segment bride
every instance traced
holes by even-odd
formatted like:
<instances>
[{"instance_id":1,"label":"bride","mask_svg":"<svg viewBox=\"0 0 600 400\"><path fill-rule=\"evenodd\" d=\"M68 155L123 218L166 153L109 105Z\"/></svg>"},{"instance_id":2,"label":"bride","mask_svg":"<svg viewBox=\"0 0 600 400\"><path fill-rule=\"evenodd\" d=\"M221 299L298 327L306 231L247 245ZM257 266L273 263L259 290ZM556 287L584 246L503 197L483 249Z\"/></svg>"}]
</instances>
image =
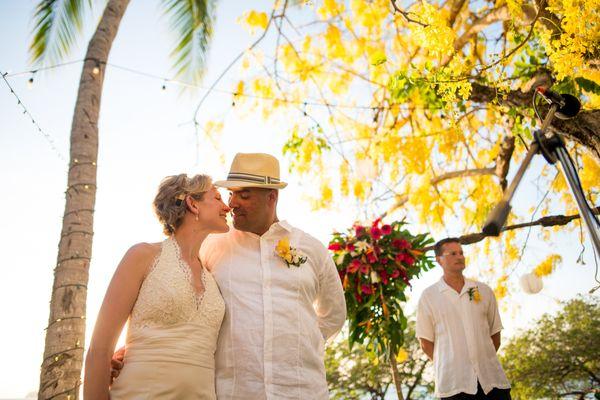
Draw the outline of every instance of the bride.
<instances>
[{"instance_id":1,"label":"bride","mask_svg":"<svg viewBox=\"0 0 600 400\"><path fill-rule=\"evenodd\" d=\"M161 243L140 243L130 248L120 263L109 286L98 316L86 359L84 386L84 398L89 399L132 399L145 398L215 399L214 358L218 334L225 310L223 299L211 274L203 268L198 257L200 246L208 234L228 231L226 216L229 210L208 176L198 175L191 177L181 174L163 179L154 202L154 208L168 238ZM125 366L111 388L110 362L119 336L128 317L129 321L126 344Z\"/></svg>"}]
</instances>

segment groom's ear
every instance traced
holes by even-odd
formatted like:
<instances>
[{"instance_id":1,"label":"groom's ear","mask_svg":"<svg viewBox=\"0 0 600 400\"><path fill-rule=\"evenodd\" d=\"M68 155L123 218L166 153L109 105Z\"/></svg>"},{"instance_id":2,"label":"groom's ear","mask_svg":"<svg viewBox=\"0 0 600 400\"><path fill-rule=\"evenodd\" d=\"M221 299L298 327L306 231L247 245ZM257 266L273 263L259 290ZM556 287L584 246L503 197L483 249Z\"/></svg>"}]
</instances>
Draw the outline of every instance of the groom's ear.
<instances>
[{"instance_id":1,"label":"groom's ear","mask_svg":"<svg viewBox=\"0 0 600 400\"><path fill-rule=\"evenodd\" d=\"M271 189L268 194L268 197L267 197L270 202L274 202L276 203L278 199L278 190L276 189Z\"/></svg>"}]
</instances>

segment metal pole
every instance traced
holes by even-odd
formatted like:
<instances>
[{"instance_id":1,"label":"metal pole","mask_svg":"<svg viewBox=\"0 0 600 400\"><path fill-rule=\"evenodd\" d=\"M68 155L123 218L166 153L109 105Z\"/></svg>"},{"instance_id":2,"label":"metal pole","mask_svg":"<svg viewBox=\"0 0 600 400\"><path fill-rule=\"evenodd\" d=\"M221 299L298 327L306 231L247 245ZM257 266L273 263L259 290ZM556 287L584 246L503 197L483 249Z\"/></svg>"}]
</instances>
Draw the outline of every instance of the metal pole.
<instances>
[{"instance_id":1,"label":"metal pole","mask_svg":"<svg viewBox=\"0 0 600 400\"><path fill-rule=\"evenodd\" d=\"M513 197L515 192L532 160L533 156L539 152L540 147L538 142L534 140L528 151L525 158L514 177L509 186L505 191L501 200L494 208L488 217L482 229L483 233L493 236L498 236L506 222L509 213L511 209L510 203ZM544 132L551 122L558 107L557 103L552 105L542 124L541 131Z\"/></svg>"},{"instance_id":2,"label":"metal pole","mask_svg":"<svg viewBox=\"0 0 600 400\"><path fill-rule=\"evenodd\" d=\"M586 226L593 246L598 254L600 254L600 227L591 210L586 200L579 183L577 172L565 147L561 146L555 149L554 152L561 165L563 174L565 176L571 192L576 201L579 213Z\"/></svg>"}]
</instances>

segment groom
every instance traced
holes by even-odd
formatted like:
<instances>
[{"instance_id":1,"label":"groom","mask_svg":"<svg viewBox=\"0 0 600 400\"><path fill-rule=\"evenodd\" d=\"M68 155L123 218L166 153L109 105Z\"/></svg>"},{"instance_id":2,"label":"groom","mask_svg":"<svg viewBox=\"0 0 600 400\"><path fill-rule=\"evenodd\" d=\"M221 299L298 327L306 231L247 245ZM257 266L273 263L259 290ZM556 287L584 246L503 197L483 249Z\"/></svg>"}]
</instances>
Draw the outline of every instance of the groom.
<instances>
[{"instance_id":1,"label":"groom","mask_svg":"<svg viewBox=\"0 0 600 400\"><path fill-rule=\"evenodd\" d=\"M226 314L221 328L216 354L216 391L219 400L241 400L304 399L327 400L328 394L324 363L324 342L340 330L345 321L346 311L343 289L335 266L326 248L315 238L277 217L278 192L288 184L280 181L279 161L269 154L238 154L234 157L227 180L215 182L215 185L230 190L229 205L232 209L234 229L225 234L211 235L203 243L200 253L202 263L215 277L226 304Z\"/></svg>"},{"instance_id":2,"label":"groom","mask_svg":"<svg viewBox=\"0 0 600 400\"><path fill-rule=\"evenodd\" d=\"M230 190L229 206L232 210L234 228L226 234L214 235L206 239L200 252L203 265L212 272L219 285L226 304L226 315L221 328L216 355L216 375L217 395L219 400L242 399L328 399L323 357L324 341L340 330L347 315L342 286L335 266L327 250L317 239L279 219L276 210L280 190L287 186L279 178L279 163L275 157L265 154L236 154L226 181L215 181L215 185ZM276 251L278 243L287 238L290 247L296 249L297 256L289 265Z\"/></svg>"}]
</instances>

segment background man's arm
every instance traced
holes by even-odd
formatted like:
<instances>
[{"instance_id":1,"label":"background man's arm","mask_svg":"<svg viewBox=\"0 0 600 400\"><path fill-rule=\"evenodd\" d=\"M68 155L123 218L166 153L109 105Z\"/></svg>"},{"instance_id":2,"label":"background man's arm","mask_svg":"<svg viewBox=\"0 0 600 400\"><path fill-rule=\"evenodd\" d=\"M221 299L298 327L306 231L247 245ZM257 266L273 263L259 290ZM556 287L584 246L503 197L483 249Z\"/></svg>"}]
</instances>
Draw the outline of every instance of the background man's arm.
<instances>
[{"instance_id":1,"label":"background man's arm","mask_svg":"<svg viewBox=\"0 0 600 400\"><path fill-rule=\"evenodd\" d=\"M501 332L497 332L497 333L491 336L492 341L496 350L497 352L501 344Z\"/></svg>"},{"instance_id":2,"label":"background man's arm","mask_svg":"<svg viewBox=\"0 0 600 400\"><path fill-rule=\"evenodd\" d=\"M429 359L433 361L434 342L428 340L423 338L419 338L420 346L423 351L428 357Z\"/></svg>"}]
</instances>

